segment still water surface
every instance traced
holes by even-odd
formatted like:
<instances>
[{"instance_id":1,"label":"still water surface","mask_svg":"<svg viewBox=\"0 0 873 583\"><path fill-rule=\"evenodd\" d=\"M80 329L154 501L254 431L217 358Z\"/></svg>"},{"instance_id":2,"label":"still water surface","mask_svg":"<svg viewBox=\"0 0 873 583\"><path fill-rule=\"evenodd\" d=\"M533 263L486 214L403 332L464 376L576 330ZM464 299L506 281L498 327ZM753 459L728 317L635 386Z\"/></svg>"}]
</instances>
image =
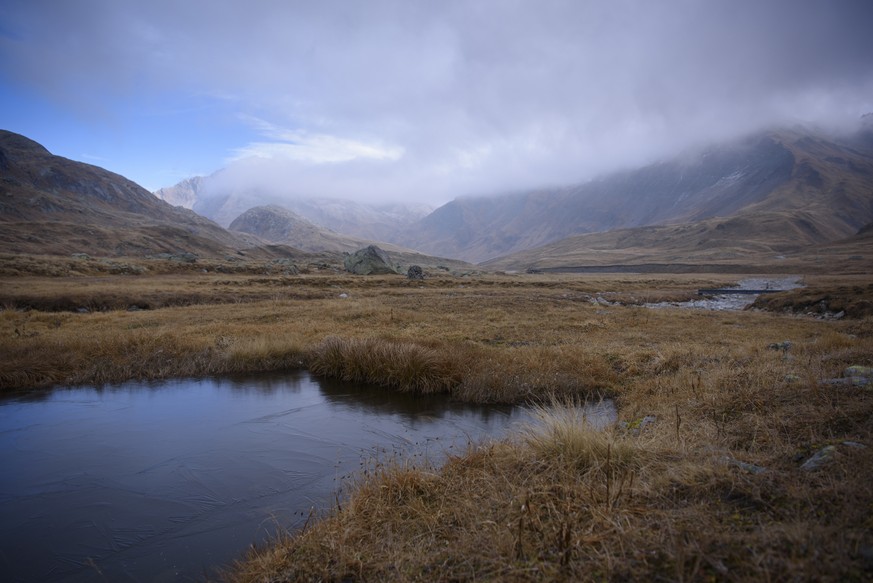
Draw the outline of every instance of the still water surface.
<instances>
[{"instance_id":1,"label":"still water surface","mask_svg":"<svg viewBox=\"0 0 873 583\"><path fill-rule=\"evenodd\" d=\"M528 418L523 408L479 407L453 402L441 396L423 397L314 379L303 373L240 379L174 380L155 384L129 383L112 387L63 389L0 401L0 573L3 581L200 581L240 555L253 542L264 540L278 528L301 527L311 508L329 508L345 478L375 458L426 458L437 464L447 452L464 450L468 443L502 435L511 423Z\"/></svg>"}]
</instances>

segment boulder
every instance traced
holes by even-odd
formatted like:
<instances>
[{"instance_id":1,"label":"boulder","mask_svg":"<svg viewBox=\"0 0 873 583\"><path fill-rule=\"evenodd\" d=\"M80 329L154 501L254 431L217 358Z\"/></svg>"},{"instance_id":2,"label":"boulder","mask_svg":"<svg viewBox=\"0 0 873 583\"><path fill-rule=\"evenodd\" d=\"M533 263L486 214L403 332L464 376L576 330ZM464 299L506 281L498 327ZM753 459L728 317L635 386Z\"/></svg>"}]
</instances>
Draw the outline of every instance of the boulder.
<instances>
[{"instance_id":1,"label":"boulder","mask_svg":"<svg viewBox=\"0 0 873 583\"><path fill-rule=\"evenodd\" d=\"M389 257L386 252L374 245L371 245L345 257L344 262L344 268L351 273L361 275L392 274L397 274L395 268L391 265Z\"/></svg>"},{"instance_id":2,"label":"boulder","mask_svg":"<svg viewBox=\"0 0 873 583\"><path fill-rule=\"evenodd\" d=\"M423 271L421 267L417 265L413 265L408 268L407 274L407 278L411 280L424 280L424 275Z\"/></svg>"},{"instance_id":3,"label":"boulder","mask_svg":"<svg viewBox=\"0 0 873 583\"><path fill-rule=\"evenodd\" d=\"M836 447L832 445L828 445L819 450L801 465L801 470L808 471L815 471L820 469L825 465L829 463L834 459L836 452Z\"/></svg>"}]
</instances>

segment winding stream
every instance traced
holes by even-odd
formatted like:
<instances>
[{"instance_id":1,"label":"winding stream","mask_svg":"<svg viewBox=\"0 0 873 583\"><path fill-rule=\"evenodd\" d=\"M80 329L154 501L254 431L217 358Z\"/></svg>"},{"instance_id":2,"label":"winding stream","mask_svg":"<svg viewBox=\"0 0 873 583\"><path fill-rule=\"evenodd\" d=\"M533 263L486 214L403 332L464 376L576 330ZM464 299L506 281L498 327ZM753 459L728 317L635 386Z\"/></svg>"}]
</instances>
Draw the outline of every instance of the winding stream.
<instances>
[{"instance_id":1,"label":"winding stream","mask_svg":"<svg viewBox=\"0 0 873 583\"><path fill-rule=\"evenodd\" d=\"M241 555L250 544L265 540L279 528L297 528L305 522L311 508L329 508L346 478L377 458L425 458L437 464L446 452L461 451L471 442L501 435L510 424L528 418L523 408L479 407L453 402L443 396L417 397L384 390L316 380L304 372L242 379L176 380L150 384L130 383L110 387L62 389L0 401L0 568L4 581L170 581L201 580Z\"/></svg>"},{"instance_id":2,"label":"winding stream","mask_svg":"<svg viewBox=\"0 0 873 583\"><path fill-rule=\"evenodd\" d=\"M742 310L753 303L758 296L753 294L743 295L717 294L712 296L705 297L685 302L669 302L647 303L644 307L655 308L685 308L720 311L729 310ZM767 278L757 277L740 280L734 287L741 290L776 290L783 291L802 287L801 279L798 275L789 277L775 278L771 277Z\"/></svg>"}]
</instances>

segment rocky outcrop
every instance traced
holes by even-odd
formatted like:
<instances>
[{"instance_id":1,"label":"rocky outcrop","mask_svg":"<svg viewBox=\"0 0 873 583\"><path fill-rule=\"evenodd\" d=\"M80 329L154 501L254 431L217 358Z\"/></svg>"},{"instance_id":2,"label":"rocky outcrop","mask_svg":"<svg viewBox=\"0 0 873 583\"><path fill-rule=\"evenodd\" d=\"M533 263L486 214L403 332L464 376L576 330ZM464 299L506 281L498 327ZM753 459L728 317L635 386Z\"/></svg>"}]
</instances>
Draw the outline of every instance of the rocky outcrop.
<instances>
[{"instance_id":1,"label":"rocky outcrop","mask_svg":"<svg viewBox=\"0 0 873 583\"><path fill-rule=\"evenodd\" d=\"M387 253L375 245L371 245L345 257L344 262L344 266L347 271L354 274L363 275L392 274L397 274L396 268L392 267L390 259Z\"/></svg>"}]
</instances>

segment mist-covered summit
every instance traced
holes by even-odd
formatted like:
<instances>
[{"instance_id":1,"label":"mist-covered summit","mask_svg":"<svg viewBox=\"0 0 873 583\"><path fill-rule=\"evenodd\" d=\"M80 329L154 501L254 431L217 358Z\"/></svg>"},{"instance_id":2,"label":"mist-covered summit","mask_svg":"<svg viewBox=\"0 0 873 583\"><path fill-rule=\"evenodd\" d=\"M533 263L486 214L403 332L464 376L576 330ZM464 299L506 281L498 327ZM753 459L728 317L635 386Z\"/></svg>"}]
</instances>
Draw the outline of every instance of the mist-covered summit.
<instances>
[{"instance_id":1,"label":"mist-covered summit","mask_svg":"<svg viewBox=\"0 0 873 583\"><path fill-rule=\"evenodd\" d=\"M425 202L391 202L373 203L332 197L302 196L293 193L292 189L237 186L228 187L222 179L222 170L211 176L187 178L173 186L162 188L155 192L155 196L172 204L189 208L227 228L247 210L257 207L277 206L292 212L318 226L346 236L372 241L389 241L397 239L399 233L432 211L433 207Z\"/></svg>"},{"instance_id":2,"label":"mist-covered summit","mask_svg":"<svg viewBox=\"0 0 873 583\"><path fill-rule=\"evenodd\" d=\"M719 226L719 236L710 241L723 241L729 232L747 238L774 238L793 240L799 245L831 242L851 235L873 219L873 137L869 118L863 118L855 134L833 135L799 127L755 133L742 139L705 147L678 157L630 170L616 172L574 185L512 192L501 195L457 198L429 213L427 205L415 203L375 204L328 198L283 197L282 193L242 188L232 192L214 188L222 182L212 177L189 180L157 193L167 199L191 200L196 211L227 226L250 208L274 204L340 236L392 243L428 254L480 262L524 251L529 258L536 248L580 235L658 226L696 224L716 219L741 218L742 228ZM665 237L673 231L657 231Z\"/></svg>"}]
</instances>

